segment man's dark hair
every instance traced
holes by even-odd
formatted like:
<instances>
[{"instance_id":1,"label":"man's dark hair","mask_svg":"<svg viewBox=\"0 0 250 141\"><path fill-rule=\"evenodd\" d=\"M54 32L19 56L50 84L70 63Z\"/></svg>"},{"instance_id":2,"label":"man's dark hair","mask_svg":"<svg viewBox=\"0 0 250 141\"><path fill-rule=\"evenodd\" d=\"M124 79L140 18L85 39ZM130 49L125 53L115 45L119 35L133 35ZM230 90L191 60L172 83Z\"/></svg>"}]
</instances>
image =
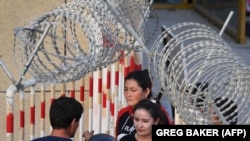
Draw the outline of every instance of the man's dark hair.
<instances>
[{"instance_id":1,"label":"man's dark hair","mask_svg":"<svg viewBox=\"0 0 250 141\"><path fill-rule=\"evenodd\" d=\"M50 122L53 129L60 129L69 127L69 126L73 120L74 119L76 119L78 121L79 121L81 117L83 112L83 108L82 104L75 99L70 97L62 96L57 99L55 99L51 105L50 110Z\"/></svg>"}]
</instances>

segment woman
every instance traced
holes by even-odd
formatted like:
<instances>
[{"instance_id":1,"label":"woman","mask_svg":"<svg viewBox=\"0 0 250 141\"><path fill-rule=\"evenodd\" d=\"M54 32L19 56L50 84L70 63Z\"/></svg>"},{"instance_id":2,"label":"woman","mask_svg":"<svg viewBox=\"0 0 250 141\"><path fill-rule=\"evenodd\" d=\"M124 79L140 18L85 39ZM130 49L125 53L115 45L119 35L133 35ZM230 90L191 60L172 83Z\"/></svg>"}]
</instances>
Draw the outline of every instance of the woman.
<instances>
[{"instance_id":1,"label":"woman","mask_svg":"<svg viewBox=\"0 0 250 141\"><path fill-rule=\"evenodd\" d=\"M152 85L151 78L150 78L148 70L136 70L132 72L131 72L125 77L124 92L124 96L127 102L128 106L123 108L118 112L118 116L116 122L116 137L118 141L123 137L127 135L131 134L135 132L135 129L132 117L133 111L133 107L140 101L144 99L148 99L152 98L152 94L151 89ZM172 126L173 122L169 117L169 115L163 107L161 109L165 114L165 118L169 121L166 123Z\"/></svg>"},{"instance_id":2,"label":"woman","mask_svg":"<svg viewBox=\"0 0 250 141\"><path fill-rule=\"evenodd\" d=\"M150 99L152 100L146 99L144 99L139 102L139 103L135 105L133 110L134 114L133 117L133 121L135 128L136 132L129 135L124 136L121 140L122 141L151 141L152 139L152 125L168 124L168 122L164 116L165 116L163 112L161 110L161 105L155 101L158 101L155 99Z\"/></svg>"}]
</instances>

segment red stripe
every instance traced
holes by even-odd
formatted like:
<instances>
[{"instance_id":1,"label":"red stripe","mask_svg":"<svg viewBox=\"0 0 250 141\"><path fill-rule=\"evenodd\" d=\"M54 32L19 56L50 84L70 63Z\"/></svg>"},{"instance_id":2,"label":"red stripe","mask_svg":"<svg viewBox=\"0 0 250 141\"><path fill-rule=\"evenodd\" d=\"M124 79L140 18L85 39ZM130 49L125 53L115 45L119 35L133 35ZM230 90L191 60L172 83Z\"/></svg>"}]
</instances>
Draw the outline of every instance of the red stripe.
<instances>
[{"instance_id":1,"label":"red stripe","mask_svg":"<svg viewBox=\"0 0 250 141\"><path fill-rule=\"evenodd\" d=\"M114 106L115 108L113 101L112 103L111 101L110 106L111 115L114 116Z\"/></svg>"},{"instance_id":2,"label":"red stripe","mask_svg":"<svg viewBox=\"0 0 250 141\"><path fill-rule=\"evenodd\" d=\"M130 69L129 66L126 66L124 69L124 76L128 76L126 75L128 74Z\"/></svg>"},{"instance_id":3,"label":"red stripe","mask_svg":"<svg viewBox=\"0 0 250 141\"><path fill-rule=\"evenodd\" d=\"M140 65L135 65L135 69L138 70L142 70L142 64L138 64Z\"/></svg>"},{"instance_id":4,"label":"red stripe","mask_svg":"<svg viewBox=\"0 0 250 141\"><path fill-rule=\"evenodd\" d=\"M80 101L84 101L84 86L80 86Z\"/></svg>"},{"instance_id":5,"label":"red stripe","mask_svg":"<svg viewBox=\"0 0 250 141\"><path fill-rule=\"evenodd\" d=\"M35 106L31 106L33 107L30 107L30 123L34 125L35 123Z\"/></svg>"},{"instance_id":6,"label":"red stripe","mask_svg":"<svg viewBox=\"0 0 250 141\"><path fill-rule=\"evenodd\" d=\"M13 129L14 125L13 126L14 117L12 113L9 113L6 117L7 120L5 121L7 121L6 126L6 132L9 133L13 133Z\"/></svg>"},{"instance_id":7,"label":"red stripe","mask_svg":"<svg viewBox=\"0 0 250 141\"><path fill-rule=\"evenodd\" d=\"M120 64L124 64L124 50L120 51L120 56L122 56L119 60Z\"/></svg>"},{"instance_id":8,"label":"red stripe","mask_svg":"<svg viewBox=\"0 0 250 141\"><path fill-rule=\"evenodd\" d=\"M75 98L75 90L71 90L71 97L74 98Z\"/></svg>"},{"instance_id":9,"label":"red stripe","mask_svg":"<svg viewBox=\"0 0 250 141\"><path fill-rule=\"evenodd\" d=\"M41 113L41 118L45 118L45 101L41 102L41 112L40 115Z\"/></svg>"},{"instance_id":10,"label":"red stripe","mask_svg":"<svg viewBox=\"0 0 250 141\"><path fill-rule=\"evenodd\" d=\"M115 74L115 85L118 86L119 84L119 71L116 71Z\"/></svg>"},{"instance_id":11,"label":"red stripe","mask_svg":"<svg viewBox=\"0 0 250 141\"><path fill-rule=\"evenodd\" d=\"M98 80L98 91L100 95L102 92L102 79L100 77Z\"/></svg>"},{"instance_id":12,"label":"red stripe","mask_svg":"<svg viewBox=\"0 0 250 141\"><path fill-rule=\"evenodd\" d=\"M105 93L103 93L103 98L102 107L105 108L106 108L106 106L107 94Z\"/></svg>"},{"instance_id":13,"label":"red stripe","mask_svg":"<svg viewBox=\"0 0 250 141\"><path fill-rule=\"evenodd\" d=\"M107 73L107 89L111 89L110 88L111 83L110 85L111 81L111 79L110 81L111 77L111 72L109 70Z\"/></svg>"},{"instance_id":14,"label":"red stripe","mask_svg":"<svg viewBox=\"0 0 250 141\"><path fill-rule=\"evenodd\" d=\"M24 120L24 111L22 110L20 110L20 127L23 128L24 126L25 121Z\"/></svg>"},{"instance_id":15,"label":"red stripe","mask_svg":"<svg viewBox=\"0 0 250 141\"><path fill-rule=\"evenodd\" d=\"M130 59L130 71L131 73L134 69L135 71L135 60L134 56L131 56Z\"/></svg>"},{"instance_id":16,"label":"red stripe","mask_svg":"<svg viewBox=\"0 0 250 141\"><path fill-rule=\"evenodd\" d=\"M93 77L90 77L89 80L89 88L90 86L89 91L89 96L92 97L93 97Z\"/></svg>"}]
</instances>

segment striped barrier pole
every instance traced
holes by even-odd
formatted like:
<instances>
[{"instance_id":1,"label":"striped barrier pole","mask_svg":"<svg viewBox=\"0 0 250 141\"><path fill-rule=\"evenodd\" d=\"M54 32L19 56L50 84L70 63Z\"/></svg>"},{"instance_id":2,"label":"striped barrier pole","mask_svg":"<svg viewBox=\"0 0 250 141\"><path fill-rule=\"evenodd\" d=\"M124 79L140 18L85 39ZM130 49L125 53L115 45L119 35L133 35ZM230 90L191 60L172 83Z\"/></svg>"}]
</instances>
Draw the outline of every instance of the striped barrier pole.
<instances>
[{"instance_id":1,"label":"striped barrier pole","mask_svg":"<svg viewBox=\"0 0 250 141\"><path fill-rule=\"evenodd\" d=\"M61 85L61 96L66 96L66 85L67 84L63 83Z\"/></svg>"},{"instance_id":2,"label":"striped barrier pole","mask_svg":"<svg viewBox=\"0 0 250 141\"><path fill-rule=\"evenodd\" d=\"M30 91L30 96L31 94L30 101L30 140L33 140L35 136L35 87L33 86L31 86Z\"/></svg>"},{"instance_id":3,"label":"striped barrier pole","mask_svg":"<svg viewBox=\"0 0 250 141\"><path fill-rule=\"evenodd\" d=\"M50 106L52 104L55 99L55 96L56 86L53 82L50 86L51 91L50 92ZM50 125L50 133L52 131L52 127Z\"/></svg>"},{"instance_id":4,"label":"striped barrier pole","mask_svg":"<svg viewBox=\"0 0 250 141\"><path fill-rule=\"evenodd\" d=\"M14 94L16 93L17 89L15 85L10 85L7 90L6 99L6 105L7 103L6 109L6 113L7 111L6 116L6 141L13 141L13 137L14 121L14 109L13 111L14 105L13 106L14 102Z\"/></svg>"},{"instance_id":5,"label":"striped barrier pole","mask_svg":"<svg viewBox=\"0 0 250 141\"><path fill-rule=\"evenodd\" d=\"M111 130L112 130L110 134L112 135L116 135L115 134L116 118L118 114L119 107L118 106L118 96L119 90L118 92L119 84L119 62L117 61L113 64L111 64L111 89L110 87L111 91L111 107L110 105L111 111L111 121L113 121L113 125Z\"/></svg>"},{"instance_id":6,"label":"striped barrier pole","mask_svg":"<svg viewBox=\"0 0 250 141\"><path fill-rule=\"evenodd\" d=\"M71 82L71 86L70 97L75 98L75 82Z\"/></svg>"},{"instance_id":7,"label":"striped barrier pole","mask_svg":"<svg viewBox=\"0 0 250 141\"><path fill-rule=\"evenodd\" d=\"M143 66L142 67L143 59L143 53L141 49L134 51L134 59L131 59L132 62L131 62L134 66L134 70L142 70Z\"/></svg>"},{"instance_id":8,"label":"striped barrier pole","mask_svg":"<svg viewBox=\"0 0 250 141\"><path fill-rule=\"evenodd\" d=\"M43 82L41 85L41 90L40 99L41 97L40 102L41 100L40 107L40 111L41 109L40 114L40 119L41 117L40 122L41 122L40 124L41 128L40 131L40 135L41 137L45 136L45 112L46 108L45 99L45 85Z\"/></svg>"},{"instance_id":9,"label":"striped barrier pole","mask_svg":"<svg viewBox=\"0 0 250 141\"><path fill-rule=\"evenodd\" d=\"M124 75L123 73L124 77L127 76L127 75L130 71L130 54L131 56L130 52L129 55L126 55L124 58ZM126 54L128 54L128 53L129 52L125 51Z\"/></svg>"},{"instance_id":10,"label":"striped barrier pole","mask_svg":"<svg viewBox=\"0 0 250 141\"><path fill-rule=\"evenodd\" d=\"M107 126L106 126L108 130L105 132L108 134L110 134L110 130L113 125L113 121L111 117L112 117L111 101L112 101L110 86L111 86L111 65L108 65L107 70L107 105L106 109L107 113L107 121L106 119L107 123Z\"/></svg>"},{"instance_id":11,"label":"striped barrier pole","mask_svg":"<svg viewBox=\"0 0 250 141\"><path fill-rule=\"evenodd\" d=\"M109 127L108 123L109 123L108 119L108 115L109 111L107 111L108 103L107 104L108 100L108 96L107 83L107 73L108 69L107 71L108 65L107 67L102 69L102 95L101 100L102 98L101 102L102 100L101 105L102 105L101 114L101 132L103 133L107 133L109 130L108 126Z\"/></svg>"},{"instance_id":12,"label":"striped barrier pole","mask_svg":"<svg viewBox=\"0 0 250 141\"><path fill-rule=\"evenodd\" d=\"M22 89L20 92L20 114L19 112L20 120L20 140L23 141L24 141L24 133L25 135L24 131L25 132L24 128L25 124L25 113L24 106L25 108L24 96L24 92Z\"/></svg>"},{"instance_id":13,"label":"striped barrier pole","mask_svg":"<svg viewBox=\"0 0 250 141\"><path fill-rule=\"evenodd\" d=\"M105 133L109 134L110 132L111 122L112 124L111 117L111 111L110 107L111 103L110 85L111 81L110 83L111 75L111 65L108 65L107 67L103 69L103 91L102 108L103 106L102 113L103 111L102 116L103 116L102 125L102 132Z\"/></svg>"},{"instance_id":14,"label":"striped barrier pole","mask_svg":"<svg viewBox=\"0 0 250 141\"><path fill-rule=\"evenodd\" d=\"M100 133L101 131L101 119L100 121L101 115L101 105L102 89L102 71L100 70L98 70L93 72L93 85L94 83L93 88L93 112L96 114L94 114L92 119L93 125L93 129L95 132L96 133Z\"/></svg>"},{"instance_id":15,"label":"striped barrier pole","mask_svg":"<svg viewBox=\"0 0 250 141\"><path fill-rule=\"evenodd\" d=\"M81 84L80 85L80 98L79 96L80 102L84 108L84 100L85 96L84 98L85 90L85 79L84 78L86 77L82 77L80 80ZM80 123L79 126L80 124L79 129L79 134L80 132L79 137L79 141L83 141L82 133L84 132L83 128L84 130L84 112L81 117L79 123Z\"/></svg>"},{"instance_id":16,"label":"striped barrier pole","mask_svg":"<svg viewBox=\"0 0 250 141\"><path fill-rule=\"evenodd\" d=\"M54 101L55 97L55 95L56 87L54 83L52 83L50 87L51 88L50 93L50 104Z\"/></svg>"},{"instance_id":17,"label":"striped barrier pole","mask_svg":"<svg viewBox=\"0 0 250 141\"><path fill-rule=\"evenodd\" d=\"M124 66L125 62L125 58L121 58L119 61L119 79L118 94L118 98L117 105L119 110L122 106L123 108L123 101L124 103L123 98L124 100L123 96L123 92L124 80L125 75L124 77L125 71L124 73L125 68L124 70L125 66L124 68L125 64ZM123 51L121 51L121 53L123 56L125 52Z\"/></svg>"},{"instance_id":18,"label":"striped barrier pole","mask_svg":"<svg viewBox=\"0 0 250 141\"><path fill-rule=\"evenodd\" d=\"M88 127L89 129L87 130L92 131L93 129L93 122L92 124L93 116L93 72L90 72L89 75L89 98L88 102L89 106L88 109L89 107L89 114L88 112L89 118L88 117L89 122L87 123L89 123Z\"/></svg>"}]
</instances>

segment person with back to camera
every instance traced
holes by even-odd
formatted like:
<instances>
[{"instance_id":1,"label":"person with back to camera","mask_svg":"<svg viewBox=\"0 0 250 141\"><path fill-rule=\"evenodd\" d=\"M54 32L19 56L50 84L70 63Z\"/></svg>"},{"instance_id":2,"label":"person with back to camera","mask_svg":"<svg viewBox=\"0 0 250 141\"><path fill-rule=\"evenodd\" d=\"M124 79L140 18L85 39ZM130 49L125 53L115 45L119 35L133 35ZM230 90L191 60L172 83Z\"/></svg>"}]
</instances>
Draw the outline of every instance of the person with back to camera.
<instances>
[{"instance_id":1,"label":"person with back to camera","mask_svg":"<svg viewBox=\"0 0 250 141\"><path fill-rule=\"evenodd\" d=\"M238 112L237 111L238 109L236 103L232 100L228 98L224 97L217 97L219 98L215 98L214 102L216 107L218 108L219 112L223 113L222 114L222 118L224 118L226 122L230 125L236 125L237 123ZM218 115L217 115L212 107L211 106L210 113L211 113L210 118L212 124L215 125L222 125L223 123L220 119Z\"/></svg>"},{"instance_id":2,"label":"person with back to camera","mask_svg":"<svg viewBox=\"0 0 250 141\"><path fill-rule=\"evenodd\" d=\"M118 141L126 135L133 134L135 131L135 129L132 116L133 114L133 107L140 101L144 99L148 99L152 98L152 94L151 90L152 84L151 79L149 75L149 73L147 69L143 70L136 70L131 72L125 77L124 92L124 96L126 100L128 106L125 107L119 110L116 122L115 136L117 140ZM167 121L166 124L170 125L174 124L169 115L164 107L161 107L161 109L164 114Z\"/></svg>"},{"instance_id":3,"label":"person with back to camera","mask_svg":"<svg viewBox=\"0 0 250 141\"><path fill-rule=\"evenodd\" d=\"M94 135L93 135L87 140L90 141L115 141L115 138L112 136L108 134L104 133L99 133Z\"/></svg>"},{"instance_id":4,"label":"person with back to camera","mask_svg":"<svg viewBox=\"0 0 250 141\"><path fill-rule=\"evenodd\" d=\"M215 108L216 107L222 114L222 118L224 118L227 123L228 121L228 124L233 125L237 124L237 118L238 116L237 107L236 103L232 100L226 97L218 97L214 99ZM206 92L208 92L208 89L209 83L204 82L202 83L196 83L196 84L192 92L192 94L196 94L198 90L199 89L200 89L199 91L201 92L195 102L196 102L195 105L199 110L202 114L203 112L205 106L206 108L206 104L207 104L205 100L206 98ZM211 104L209 107L210 118L209 116L209 119L211 124L214 125L221 125L223 124L219 117L216 113Z\"/></svg>"},{"instance_id":5,"label":"person with back to camera","mask_svg":"<svg viewBox=\"0 0 250 141\"><path fill-rule=\"evenodd\" d=\"M133 133L129 135L124 136L120 141L152 141L152 125L164 125L168 124L168 119L167 121L163 112L162 112L160 103L155 99L151 98L153 99L144 99L139 102L134 106L133 111L133 121L135 128L136 132Z\"/></svg>"},{"instance_id":6,"label":"person with back to camera","mask_svg":"<svg viewBox=\"0 0 250 141\"><path fill-rule=\"evenodd\" d=\"M79 125L79 121L83 113L83 108L82 104L75 99L70 97L68 97L62 96L57 99L55 99L51 105L49 113L50 121L52 128L50 135L42 137L32 140L33 141L72 141L71 137L72 138L74 137Z\"/></svg>"}]
</instances>

